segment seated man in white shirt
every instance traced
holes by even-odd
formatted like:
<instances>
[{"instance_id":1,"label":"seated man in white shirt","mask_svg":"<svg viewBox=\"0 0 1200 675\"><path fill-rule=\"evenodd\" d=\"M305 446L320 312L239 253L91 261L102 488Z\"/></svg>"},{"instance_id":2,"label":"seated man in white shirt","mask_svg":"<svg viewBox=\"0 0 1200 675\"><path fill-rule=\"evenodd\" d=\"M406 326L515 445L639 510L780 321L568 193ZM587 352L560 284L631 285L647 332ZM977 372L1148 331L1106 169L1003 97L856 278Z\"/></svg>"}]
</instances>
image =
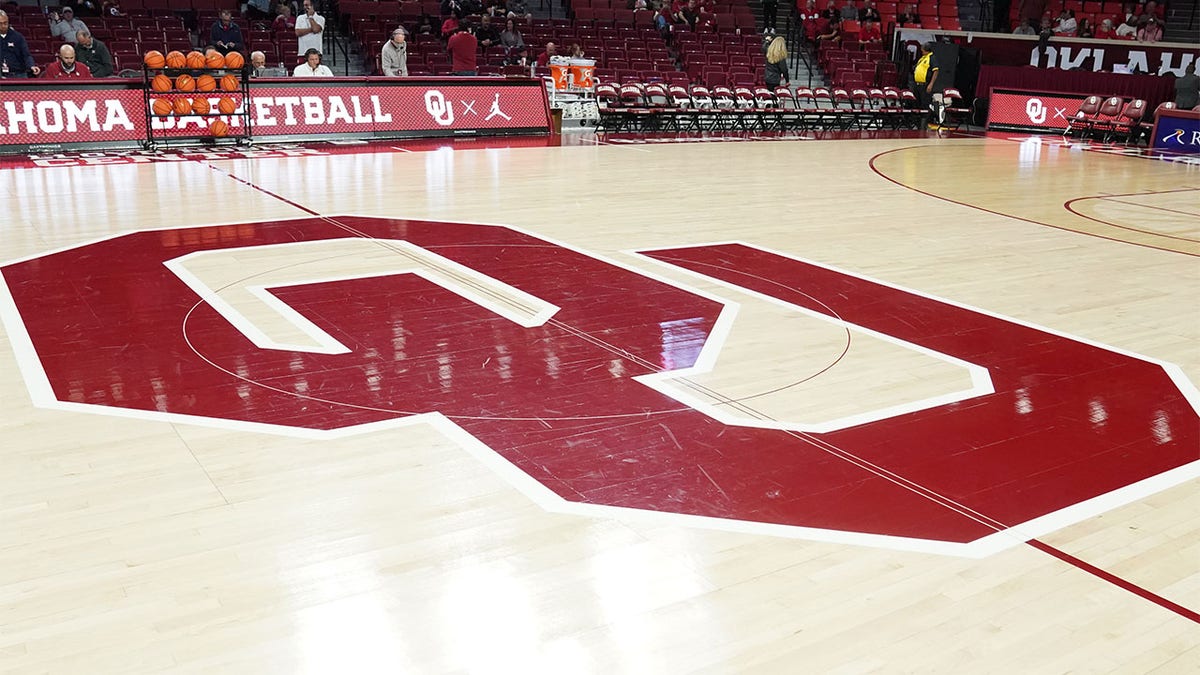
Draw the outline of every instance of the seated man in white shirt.
<instances>
[{"instance_id":1,"label":"seated man in white shirt","mask_svg":"<svg viewBox=\"0 0 1200 675\"><path fill-rule=\"evenodd\" d=\"M329 68L321 63L321 53L313 48L309 48L305 55L306 59L304 63L297 65L293 73L293 77L332 77L333 73Z\"/></svg>"}]
</instances>

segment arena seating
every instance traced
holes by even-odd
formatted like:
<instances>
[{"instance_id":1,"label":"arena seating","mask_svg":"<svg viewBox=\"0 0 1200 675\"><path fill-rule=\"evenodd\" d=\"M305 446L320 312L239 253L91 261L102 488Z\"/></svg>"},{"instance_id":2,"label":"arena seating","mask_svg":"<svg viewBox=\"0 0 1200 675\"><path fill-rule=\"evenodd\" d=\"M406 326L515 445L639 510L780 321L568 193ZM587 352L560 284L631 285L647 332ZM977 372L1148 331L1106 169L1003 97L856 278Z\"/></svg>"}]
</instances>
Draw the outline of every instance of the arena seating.
<instances>
[{"instance_id":1,"label":"arena seating","mask_svg":"<svg viewBox=\"0 0 1200 675\"><path fill-rule=\"evenodd\" d=\"M1048 2L1045 7L1043 16L1054 20L1064 9L1074 12L1076 20L1080 23L1085 19L1094 29L1105 19L1112 19L1114 26L1120 25L1126 0L1063 0ZM1011 25L1015 27L1020 20L1021 3L1014 3L1010 6L1009 19ZM1165 19L1166 2L1158 2L1155 14L1160 21ZM1127 40L1131 41L1137 39L1133 35L1122 37L1113 35L1110 39ZM1134 5L1139 13L1144 10L1144 2L1135 2Z\"/></svg>"},{"instance_id":2,"label":"arena seating","mask_svg":"<svg viewBox=\"0 0 1200 675\"><path fill-rule=\"evenodd\" d=\"M294 33L264 37L261 28L269 25L249 21L239 16L240 4L237 0L122 0L121 5L126 17L80 17L95 37L105 44L113 55L115 72L140 69L143 52L153 49L165 52L173 50L187 51L205 44L210 26L217 20L220 9L231 9L249 49L261 49L267 53L269 63L288 60L276 57L282 44L293 50L295 42ZM45 65L55 60L61 42L51 35L47 19L39 7L6 4L2 6L8 14L13 27L25 36L35 63ZM184 17L194 17L199 34L199 45L193 45L194 35L184 23Z\"/></svg>"}]
</instances>

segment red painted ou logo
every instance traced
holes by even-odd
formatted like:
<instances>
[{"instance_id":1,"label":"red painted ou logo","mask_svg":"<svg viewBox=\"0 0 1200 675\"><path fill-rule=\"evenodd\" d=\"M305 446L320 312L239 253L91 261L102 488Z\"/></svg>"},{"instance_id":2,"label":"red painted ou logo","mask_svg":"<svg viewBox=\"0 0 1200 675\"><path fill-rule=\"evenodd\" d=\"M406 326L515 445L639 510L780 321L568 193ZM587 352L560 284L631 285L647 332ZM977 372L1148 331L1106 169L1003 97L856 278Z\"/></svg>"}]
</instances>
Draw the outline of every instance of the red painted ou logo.
<instances>
[{"instance_id":1,"label":"red painted ou logo","mask_svg":"<svg viewBox=\"0 0 1200 675\"><path fill-rule=\"evenodd\" d=\"M329 436L416 422L435 424L496 465L517 485L549 508L571 512L640 515L744 531L968 555L984 555L1197 475L1200 434L1195 391L1176 368L797 259L735 243L643 252L643 264L689 271L747 294L826 315L986 369L991 386L975 395L827 429L807 430L769 424L734 423L681 404L656 381L700 367L733 304L506 227L342 217L135 233L3 266L8 294L0 305L34 397L42 405L316 436ZM259 252L274 265L252 265L218 282L204 281L210 257L225 252L244 263ZM256 330L235 305L246 302L296 330L291 337ZM357 250L343 256L337 246L365 244L378 251L378 268ZM349 261L369 267L362 273L336 272Z\"/></svg>"}]
</instances>

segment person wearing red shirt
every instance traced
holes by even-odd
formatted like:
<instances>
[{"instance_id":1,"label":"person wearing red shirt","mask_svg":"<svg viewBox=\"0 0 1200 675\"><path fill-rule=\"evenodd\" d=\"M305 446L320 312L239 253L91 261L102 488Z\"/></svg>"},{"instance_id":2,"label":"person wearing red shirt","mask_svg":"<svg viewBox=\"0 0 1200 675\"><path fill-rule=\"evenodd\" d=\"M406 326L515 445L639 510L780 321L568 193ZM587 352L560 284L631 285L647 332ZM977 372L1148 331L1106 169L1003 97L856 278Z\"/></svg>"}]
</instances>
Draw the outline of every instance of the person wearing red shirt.
<instances>
[{"instance_id":1,"label":"person wearing red shirt","mask_svg":"<svg viewBox=\"0 0 1200 675\"><path fill-rule=\"evenodd\" d=\"M544 69L548 66L551 58L557 56L557 45L552 41L546 43L544 51L538 55L536 60L538 68Z\"/></svg>"},{"instance_id":2,"label":"person wearing red shirt","mask_svg":"<svg viewBox=\"0 0 1200 675\"><path fill-rule=\"evenodd\" d=\"M460 30L452 35L447 42L447 51L451 56L453 74L459 76L473 76L477 74L477 60L478 42L471 27Z\"/></svg>"},{"instance_id":3,"label":"person wearing red shirt","mask_svg":"<svg viewBox=\"0 0 1200 675\"><path fill-rule=\"evenodd\" d=\"M68 44L60 46L58 58L46 68L43 77L50 79L91 79L92 75L87 65L77 62L74 48Z\"/></svg>"},{"instance_id":4,"label":"person wearing red shirt","mask_svg":"<svg viewBox=\"0 0 1200 675\"><path fill-rule=\"evenodd\" d=\"M880 27L876 22L870 19L866 19L862 23L858 39L862 42L880 42L882 38Z\"/></svg>"}]
</instances>

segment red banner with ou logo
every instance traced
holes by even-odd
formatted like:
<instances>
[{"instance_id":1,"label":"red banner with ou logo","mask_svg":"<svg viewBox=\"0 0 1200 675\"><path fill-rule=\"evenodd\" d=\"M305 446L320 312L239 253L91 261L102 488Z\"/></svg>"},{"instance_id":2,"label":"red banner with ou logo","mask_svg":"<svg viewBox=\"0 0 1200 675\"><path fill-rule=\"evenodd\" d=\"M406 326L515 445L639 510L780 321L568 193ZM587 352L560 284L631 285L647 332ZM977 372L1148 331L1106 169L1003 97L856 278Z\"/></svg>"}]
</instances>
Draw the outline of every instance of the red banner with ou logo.
<instances>
[{"instance_id":1,"label":"red banner with ou logo","mask_svg":"<svg viewBox=\"0 0 1200 675\"><path fill-rule=\"evenodd\" d=\"M1039 92L1022 90L997 88L993 90L990 98L987 128L991 130L1008 130L1065 131L1070 121L1087 95L1052 92Z\"/></svg>"},{"instance_id":2,"label":"red banner with ou logo","mask_svg":"<svg viewBox=\"0 0 1200 675\"><path fill-rule=\"evenodd\" d=\"M244 120L249 119L251 136L296 139L342 137L359 139L499 133L547 133L550 127L549 108L542 81L530 79L472 78L341 79L287 79L254 81L248 105L239 93L215 92L207 97L214 111L223 95L235 101L238 111L224 118L232 136L245 136ZM37 148L128 147L147 138L146 104L140 81L100 80L67 83L8 80L0 91L0 152L22 152ZM213 118L193 115L150 117L156 138L204 136ZM195 98L195 93L169 92L152 94L152 99Z\"/></svg>"}]
</instances>

